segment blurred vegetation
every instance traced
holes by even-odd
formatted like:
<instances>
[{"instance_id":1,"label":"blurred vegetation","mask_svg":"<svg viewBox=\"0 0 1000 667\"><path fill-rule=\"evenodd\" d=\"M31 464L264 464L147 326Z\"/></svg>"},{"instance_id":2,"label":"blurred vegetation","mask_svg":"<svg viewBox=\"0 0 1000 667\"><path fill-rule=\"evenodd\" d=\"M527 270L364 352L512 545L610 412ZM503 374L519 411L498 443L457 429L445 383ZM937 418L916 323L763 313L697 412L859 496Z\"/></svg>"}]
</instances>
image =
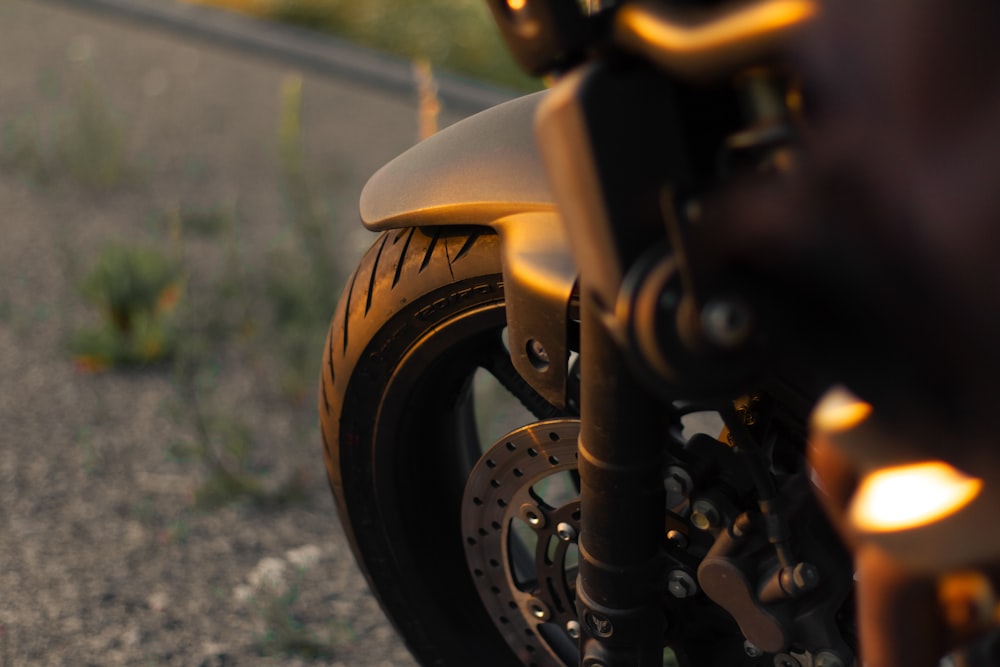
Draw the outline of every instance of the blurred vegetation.
<instances>
[{"instance_id":1,"label":"blurred vegetation","mask_svg":"<svg viewBox=\"0 0 1000 667\"><path fill-rule=\"evenodd\" d=\"M106 248L91 271L85 276L80 287L81 293L101 314L99 326L77 332L70 344L79 366L88 370L98 370L114 365L138 364L158 361L171 357L177 345L177 333L172 315L183 286L183 275L179 263L156 249L112 244Z\"/></svg>"},{"instance_id":2,"label":"blurred vegetation","mask_svg":"<svg viewBox=\"0 0 1000 667\"><path fill-rule=\"evenodd\" d=\"M520 90L538 90L541 86L539 81L524 74L516 65L506 49L484 0L259 0L193 0L197 2L233 9L262 18L281 21L325 32L375 48L415 60L428 60L434 67L464 74Z\"/></svg>"},{"instance_id":3,"label":"blurred vegetation","mask_svg":"<svg viewBox=\"0 0 1000 667\"><path fill-rule=\"evenodd\" d=\"M125 130L107 103L93 76L85 76L81 80L71 112L58 126L57 147L57 157L69 174L79 182L92 188L103 189L116 185L121 179L126 168L125 152L126 138Z\"/></svg>"},{"instance_id":4,"label":"blurred vegetation","mask_svg":"<svg viewBox=\"0 0 1000 667\"><path fill-rule=\"evenodd\" d=\"M190 438L177 440L170 444L167 451L169 457L178 462L190 462L200 465L203 470L202 481L194 491L193 502L196 509L211 510L236 502L247 502L261 509L279 509L305 500L304 479L297 473L276 484L267 480L267 471L255 468L253 459L255 439L248 425L237 416L211 408L213 395L217 387L217 369L210 364L205 368L188 364L179 364L175 378L178 390L173 409L179 419L192 422L195 434Z\"/></svg>"},{"instance_id":5,"label":"blurred vegetation","mask_svg":"<svg viewBox=\"0 0 1000 667\"><path fill-rule=\"evenodd\" d=\"M258 648L263 655L280 655L297 656L307 660L329 660L336 657L335 647L338 643L334 634L324 638L320 637L296 617L293 607L299 596L299 584L294 584L286 592L268 591L258 605L258 610L264 621L266 628L265 634L258 640Z\"/></svg>"},{"instance_id":6,"label":"blurred vegetation","mask_svg":"<svg viewBox=\"0 0 1000 667\"><path fill-rule=\"evenodd\" d=\"M310 662L320 660L326 663L339 657L347 657L350 647L359 639L350 619L332 619L320 626L303 614L302 593L309 593L304 587L306 572L318 562L319 548L312 544L286 552L285 559L267 558L261 560L247 578L248 584L238 588L236 595L247 602L260 618L262 631L255 642L258 654L265 656L287 656Z\"/></svg>"},{"instance_id":7,"label":"blurred vegetation","mask_svg":"<svg viewBox=\"0 0 1000 667\"><path fill-rule=\"evenodd\" d=\"M273 251L271 263L283 269L269 274L266 289L280 354L286 362L280 385L289 397L313 396L318 369L316 351L321 350L344 276L337 263L337 254L331 231L335 229L331 207L315 194L305 163L301 122L303 85L301 76L294 74L287 76L282 85L278 133L281 170L281 182L289 225L282 244Z\"/></svg>"},{"instance_id":8,"label":"blurred vegetation","mask_svg":"<svg viewBox=\"0 0 1000 667\"><path fill-rule=\"evenodd\" d=\"M305 499L306 475L296 469L279 476L264 463L261 444L245 419L226 407L225 369L234 363L255 367L295 412L312 402L325 335L342 283L331 205L318 195L314 175L306 166L302 120L303 78L290 74L282 82L275 130L279 178L273 183L284 199L286 216L275 241L252 266L245 255L237 201L195 206L180 203L146 217L147 228L154 238L144 243L116 241L108 243L89 268L77 272L80 295L93 306L94 324L74 331L68 344L78 370L89 373L139 367L171 373L175 394L167 409L186 434L165 445L169 460L198 466L200 480L192 493L193 509L208 510L232 503L247 503L259 508L280 508ZM54 155L86 143L93 130L91 123L73 123L66 134L56 134L48 148ZM306 641L286 627L278 646ZM215 259L207 264L192 258L208 250ZM89 189L93 182L73 178L70 183ZM113 190L125 183L108 181L104 188Z\"/></svg>"},{"instance_id":9,"label":"blurred vegetation","mask_svg":"<svg viewBox=\"0 0 1000 667\"><path fill-rule=\"evenodd\" d=\"M182 511L162 515L151 499L138 500L133 514L151 525L167 522L160 538L165 544L188 539L190 517L231 503L259 509L279 509L305 499L310 475L323 474L276 464L275 449L317 442L314 397L323 342L344 278L330 201L317 185L318 174L307 166L302 120L303 82L292 74L283 82L274 136L259 138L275 145L279 177L271 184L283 195L285 213L278 236L263 254L259 235L249 242L242 232L239 200L161 201L104 248L74 241L80 228L67 223L62 271L78 288L69 298L87 302L90 319L84 324L74 308L65 308L67 324L75 329L67 345L80 372L142 372L171 380L173 392L162 408L174 426L159 443L167 460L185 467L191 478L191 494ZM86 48L71 53L72 72L45 81L51 103L2 120L0 135L0 175L13 174L57 196L107 202L118 195L145 196L154 188L135 156L133 119L121 116L102 89ZM396 42L388 32L368 44L397 47L405 56L423 55L443 66L491 77L471 58L472 69L453 66L465 56L445 53L459 31L467 34L478 49L487 33L499 54L504 52L479 0L470 3L481 13L482 27L457 28L433 9L441 2L405 6L435 22L434 37L391 9L388 1L330 3L322 0L311 3L276 2L272 16L333 31L323 6L344 5L340 20L351 22L363 14L383 12L398 28L412 31L419 39ZM268 632L260 641L261 652L321 659L355 638L348 624L335 624L317 634L294 615L298 592L294 589L262 606ZM288 439L279 443L265 441L234 401L226 369L237 368L256 383L257 396L276 403L274 411L292 415ZM73 439L87 473L98 474L113 463L93 429L79 430ZM6 297L0 295L0 323L20 317ZM317 14L296 13L295 5L310 5ZM517 86L516 81L497 76L492 80ZM43 303L36 305L36 317L46 316ZM356 32L338 31L346 37L361 39Z\"/></svg>"},{"instance_id":10,"label":"blurred vegetation","mask_svg":"<svg viewBox=\"0 0 1000 667\"><path fill-rule=\"evenodd\" d=\"M270 251L263 267L247 267L239 251L240 234L239 219L232 205L203 209L180 208L166 217L171 236L182 240L192 234L220 243L225 258L216 277L183 304L184 343L176 358L177 412L193 422L194 437L171 445L170 456L201 464L204 479L194 494L195 507L209 509L235 502L248 502L260 508L278 508L303 500L305 477L299 470L282 480L269 479L269 471L255 466L255 439L243 419L216 409L220 358L236 355L253 359L270 358L270 369L283 396L294 405L311 404L325 335L343 279L338 265L331 208L316 195L305 162L301 121L303 82L298 74L289 74L282 82L277 132L280 172L279 186L286 204L285 230Z\"/></svg>"},{"instance_id":11,"label":"blurred vegetation","mask_svg":"<svg viewBox=\"0 0 1000 667\"><path fill-rule=\"evenodd\" d=\"M0 161L11 166L30 181L40 185L47 185L57 178L65 177L91 190L107 190L121 184L131 169L126 156L126 128L107 100L96 80L89 62L76 64L76 76L64 108L51 115L40 114L36 109L4 124L0 146Z\"/></svg>"}]
</instances>

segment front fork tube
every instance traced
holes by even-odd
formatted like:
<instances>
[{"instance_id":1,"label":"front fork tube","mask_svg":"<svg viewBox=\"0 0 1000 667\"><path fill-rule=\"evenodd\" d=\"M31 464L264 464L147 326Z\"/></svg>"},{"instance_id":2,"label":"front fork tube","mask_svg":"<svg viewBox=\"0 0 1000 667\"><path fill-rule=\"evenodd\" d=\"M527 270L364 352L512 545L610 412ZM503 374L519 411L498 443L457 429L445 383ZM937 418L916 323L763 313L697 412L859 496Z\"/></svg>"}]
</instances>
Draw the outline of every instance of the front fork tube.
<instances>
[{"instance_id":1,"label":"front fork tube","mask_svg":"<svg viewBox=\"0 0 1000 667\"><path fill-rule=\"evenodd\" d=\"M621 352L606 329L599 310L588 297L585 283L581 308L581 431L579 441L579 469L581 492L580 562L576 593L581 632L580 647L582 667L661 667L665 624L662 606L666 568L661 548L665 514L665 495L662 476L663 405L637 384Z\"/></svg>"}]
</instances>

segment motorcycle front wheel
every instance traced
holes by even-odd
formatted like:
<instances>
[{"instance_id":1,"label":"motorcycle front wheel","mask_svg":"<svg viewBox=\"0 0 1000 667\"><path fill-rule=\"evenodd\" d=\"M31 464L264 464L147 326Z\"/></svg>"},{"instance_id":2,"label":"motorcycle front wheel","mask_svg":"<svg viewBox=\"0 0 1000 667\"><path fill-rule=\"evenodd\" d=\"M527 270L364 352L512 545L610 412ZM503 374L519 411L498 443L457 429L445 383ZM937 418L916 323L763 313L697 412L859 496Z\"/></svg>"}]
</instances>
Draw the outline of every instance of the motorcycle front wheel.
<instances>
[{"instance_id":1,"label":"motorcycle front wheel","mask_svg":"<svg viewBox=\"0 0 1000 667\"><path fill-rule=\"evenodd\" d=\"M527 665L511 651L481 601L467 564L461 528L461 508L466 482L485 449L494 443L484 441L474 399L477 376L485 373L531 411L527 419L558 415L514 371L503 339L505 312L498 237L489 229L413 228L382 233L363 259L344 291L330 329L324 357L319 403L328 474L343 526L373 592L417 659L427 665ZM550 662L539 655L538 667Z\"/></svg>"}]
</instances>

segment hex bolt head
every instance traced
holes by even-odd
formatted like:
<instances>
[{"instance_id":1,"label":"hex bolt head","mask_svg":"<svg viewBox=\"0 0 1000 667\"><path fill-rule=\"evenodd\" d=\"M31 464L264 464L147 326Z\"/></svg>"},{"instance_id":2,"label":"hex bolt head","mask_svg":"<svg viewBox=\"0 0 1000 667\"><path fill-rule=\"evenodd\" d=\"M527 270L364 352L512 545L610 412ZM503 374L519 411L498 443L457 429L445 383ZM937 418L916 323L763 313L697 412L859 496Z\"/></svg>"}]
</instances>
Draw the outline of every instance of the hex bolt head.
<instances>
[{"instance_id":1,"label":"hex bolt head","mask_svg":"<svg viewBox=\"0 0 1000 667\"><path fill-rule=\"evenodd\" d=\"M580 638L581 634L581 627L578 621L574 620L569 620L566 625L566 630L568 634L571 638L575 640Z\"/></svg>"},{"instance_id":2,"label":"hex bolt head","mask_svg":"<svg viewBox=\"0 0 1000 667\"><path fill-rule=\"evenodd\" d=\"M680 599L687 598L695 595L698 591L698 587L696 582L692 576L683 570L672 570L668 576L668 589L673 596Z\"/></svg>"},{"instance_id":3,"label":"hex bolt head","mask_svg":"<svg viewBox=\"0 0 1000 667\"><path fill-rule=\"evenodd\" d=\"M764 652L759 648L748 640L744 640L744 649L745 653L748 657L755 658L762 656Z\"/></svg>"}]
</instances>

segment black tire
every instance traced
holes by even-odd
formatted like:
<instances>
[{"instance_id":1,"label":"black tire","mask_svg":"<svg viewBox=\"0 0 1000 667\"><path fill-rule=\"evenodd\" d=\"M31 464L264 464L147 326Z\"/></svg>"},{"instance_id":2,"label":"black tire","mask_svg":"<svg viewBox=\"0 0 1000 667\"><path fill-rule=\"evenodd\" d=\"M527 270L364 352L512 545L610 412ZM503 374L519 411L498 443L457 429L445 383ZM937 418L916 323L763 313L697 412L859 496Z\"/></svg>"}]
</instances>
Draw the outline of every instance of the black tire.
<instances>
[{"instance_id":1,"label":"black tire","mask_svg":"<svg viewBox=\"0 0 1000 667\"><path fill-rule=\"evenodd\" d=\"M481 450L473 421L470 384L473 372L504 357L500 333L506 323L498 238L489 229L401 229L383 233L364 257L341 298L327 341L319 402L328 473L341 518L357 558L381 604L417 659L427 665L520 665L484 611L466 565L460 529L460 508L465 481Z\"/></svg>"}]
</instances>

